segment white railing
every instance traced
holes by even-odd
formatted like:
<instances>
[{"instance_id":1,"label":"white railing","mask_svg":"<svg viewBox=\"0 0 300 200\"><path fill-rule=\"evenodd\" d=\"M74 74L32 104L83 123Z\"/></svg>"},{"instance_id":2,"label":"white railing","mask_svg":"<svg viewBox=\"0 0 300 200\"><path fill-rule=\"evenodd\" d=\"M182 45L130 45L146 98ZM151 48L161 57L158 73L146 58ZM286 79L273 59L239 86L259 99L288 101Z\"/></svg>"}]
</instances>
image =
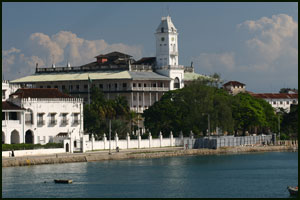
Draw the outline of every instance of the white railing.
<instances>
[{"instance_id":1,"label":"white railing","mask_svg":"<svg viewBox=\"0 0 300 200\"><path fill-rule=\"evenodd\" d=\"M132 89L131 87L132 91L169 91L169 88L165 87L132 87Z\"/></svg>"}]
</instances>

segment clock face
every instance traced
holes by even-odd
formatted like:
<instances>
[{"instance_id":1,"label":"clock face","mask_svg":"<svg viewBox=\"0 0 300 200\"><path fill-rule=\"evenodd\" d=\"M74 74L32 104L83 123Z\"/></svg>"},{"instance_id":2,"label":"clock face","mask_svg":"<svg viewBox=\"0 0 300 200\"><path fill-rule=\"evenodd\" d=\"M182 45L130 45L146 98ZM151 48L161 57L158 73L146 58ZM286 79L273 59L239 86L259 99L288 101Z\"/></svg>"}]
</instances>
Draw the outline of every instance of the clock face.
<instances>
[{"instance_id":1,"label":"clock face","mask_svg":"<svg viewBox=\"0 0 300 200\"><path fill-rule=\"evenodd\" d=\"M164 41L164 37L163 38L162 36L161 41Z\"/></svg>"}]
</instances>

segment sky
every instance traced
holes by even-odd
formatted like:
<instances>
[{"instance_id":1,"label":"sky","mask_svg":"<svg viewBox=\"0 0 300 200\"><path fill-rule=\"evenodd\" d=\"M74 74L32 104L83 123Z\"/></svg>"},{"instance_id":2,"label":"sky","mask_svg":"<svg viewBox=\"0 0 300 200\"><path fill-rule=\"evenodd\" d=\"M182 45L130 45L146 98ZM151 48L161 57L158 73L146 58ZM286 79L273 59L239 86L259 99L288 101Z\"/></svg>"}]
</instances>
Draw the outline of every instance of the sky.
<instances>
[{"instance_id":1,"label":"sky","mask_svg":"<svg viewBox=\"0 0 300 200\"><path fill-rule=\"evenodd\" d=\"M178 31L179 65L190 66L192 61L197 73L208 75L218 73L223 81L235 80L246 84L246 90L258 93L277 92L284 87L298 88L298 2L279 3L266 3L254 2L250 3L190 2L185 3L149 2L129 2L125 3L113 2L74 2L63 3L55 2L50 3L34 2L30 3L20 2L2 2L2 75L5 80L12 80L33 74L37 63L41 67L50 67L54 62L56 66L66 66L69 61L72 67L95 61L94 57L100 54L118 51L131 55L137 60L143 57L155 56L155 31L160 23L162 16L170 15L173 23Z\"/></svg>"}]
</instances>

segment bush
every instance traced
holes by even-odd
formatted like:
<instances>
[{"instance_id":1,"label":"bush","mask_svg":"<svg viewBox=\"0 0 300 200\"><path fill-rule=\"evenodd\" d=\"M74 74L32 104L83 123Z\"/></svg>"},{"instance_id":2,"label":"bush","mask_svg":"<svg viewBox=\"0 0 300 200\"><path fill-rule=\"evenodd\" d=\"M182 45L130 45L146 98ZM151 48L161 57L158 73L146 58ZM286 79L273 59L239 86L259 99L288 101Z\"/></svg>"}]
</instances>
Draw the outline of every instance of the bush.
<instances>
[{"instance_id":1,"label":"bush","mask_svg":"<svg viewBox=\"0 0 300 200\"><path fill-rule=\"evenodd\" d=\"M63 148L63 144L61 143L48 143L44 145L38 144L26 144L22 143L20 144L2 144L2 151L20 150L24 150L37 149L41 149L58 148Z\"/></svg>"}]
</instances>

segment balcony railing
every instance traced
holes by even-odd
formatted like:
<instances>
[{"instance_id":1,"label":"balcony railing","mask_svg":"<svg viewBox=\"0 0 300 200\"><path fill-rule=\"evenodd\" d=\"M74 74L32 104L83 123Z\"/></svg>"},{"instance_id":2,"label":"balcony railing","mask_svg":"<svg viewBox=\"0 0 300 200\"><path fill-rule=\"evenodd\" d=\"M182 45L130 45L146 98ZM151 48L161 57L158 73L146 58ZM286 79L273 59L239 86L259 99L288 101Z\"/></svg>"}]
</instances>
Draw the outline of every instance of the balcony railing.
<instances>
[{"instance_id":1,"label":"balcony railing","mask_svg":"<svg viewBox=\"0 0 300 200\"><path fill-rule=\"evenodd\" d=\"M169 91L169 88L165 87L132 87L132 91Z\"/></svg>"}]
</instances>

